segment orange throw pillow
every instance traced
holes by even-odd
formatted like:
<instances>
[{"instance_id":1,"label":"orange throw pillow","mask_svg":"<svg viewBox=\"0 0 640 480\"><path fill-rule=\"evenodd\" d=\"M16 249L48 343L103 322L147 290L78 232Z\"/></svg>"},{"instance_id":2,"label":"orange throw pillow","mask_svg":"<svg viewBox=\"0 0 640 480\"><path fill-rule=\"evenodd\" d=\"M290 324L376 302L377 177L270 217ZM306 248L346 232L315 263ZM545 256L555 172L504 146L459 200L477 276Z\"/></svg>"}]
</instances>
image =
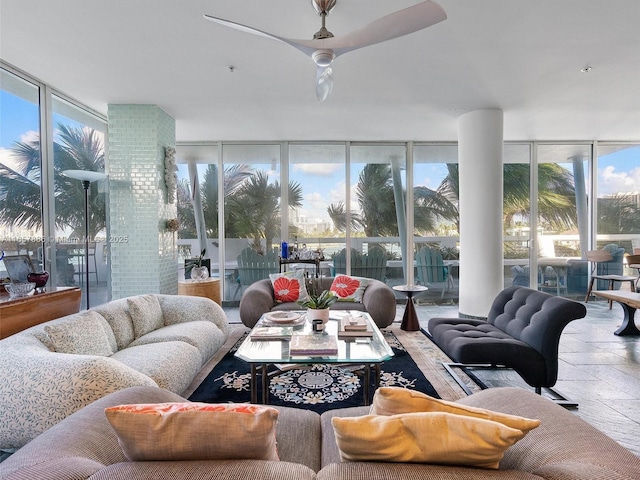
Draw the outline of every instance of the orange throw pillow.
<instances>
[{"instance_id":1,"label":"orange throw pillow","mask_svg":"<svg viewBox=\"0 0 640 480\"><path fill-rule=\"evenodd\" d=\"M194 402L179 403L137 404L115 406L104 409L106 416L118 436L118 440L127 458L132 461L252 459L265 460L279 460L276 447L276 425L279 411L271 407L248 404L210 404Z\"/></svg>"}]
</instances>

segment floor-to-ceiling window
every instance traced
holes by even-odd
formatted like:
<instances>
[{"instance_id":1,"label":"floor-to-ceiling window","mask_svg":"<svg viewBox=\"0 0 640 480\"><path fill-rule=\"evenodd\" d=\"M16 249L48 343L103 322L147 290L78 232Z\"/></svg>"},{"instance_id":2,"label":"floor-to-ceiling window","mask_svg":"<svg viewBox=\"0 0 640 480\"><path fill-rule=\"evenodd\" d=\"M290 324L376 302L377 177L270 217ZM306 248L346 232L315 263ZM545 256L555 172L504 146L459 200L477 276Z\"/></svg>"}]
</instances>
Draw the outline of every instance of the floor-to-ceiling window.
<instances>
[{"instance_id":1,"label":"floor-to-ceiling window","mask_svg":"<svg viewBox=\"0 0 640 480\"><path fill-rule=\"evenodd\" d=\"M588 251L589 209L588 182L592 148L591 144L558 144L537 144L537 228L536 232L537 284L539 289L559 295L580 295L586 292L588 274L583 252Z\"/></svg>"},{"instance_id":2,"label":"floor-to-ceiling window","mask_svg":"<svg viewBox=\"0 0 640 480\"><path fill-rule=\"evenodd\" d=\"M385 281L398 277L402 279L401 263L412 255L407 252L406 205L406 176L407 160L405 144L351 144L350 151L350 202L348 206L350 215L349 227L351 231L350 248L347 257L367 255L365 262L382 250L387 259L387 268L378 270L378 279ZM352 265L353 259L346 263Z\"/></svg>"},{"instance_id":3,"label":"floor-to-ceiling window","mask_svg":"<svg viewBox=\"0 0 640 480\"><path fill-rule=\"evenodd\" d=\"M0 68L0 117L2 121L0 125L0 255L8 255L29 254L36 268L43 269L43 242L41 168L40 143L40 86ZM6 278L7 274L4 264L0 264L0 277Z\"/></svg>"},{"instance_id":4,"label":"floor-to-ceiling window","mask_svg":"<svg viewBox=\"0 0 640 480\"><path fill-rule=\"evenodd\" d=\"M81 181L67 176L63 173L68 170L76 170L105 173L105 149L106 125L102 120L57 95L52 95L53 141L53 167L55 227L55 249L57 285L75 285L80 287L86 295L88 270L88 285L93 305L107 301L108 265L108 246L106 228L106 180L92 182L87 193L88 209L88 225L85 224L84 189ZM88 226L88 245L85 241L85 231Z\"/></svg>"},{"instance_id":5,"label":"floor-to-ceiling window","mask_svg":"<svg viewBox=\"0 0 640 480\"><path fill-rule=\"evenodd\" d=\"M457 145L416 145L413 149L413 213L414 251L412 252L415 266L414 271L414 282L426 286L430 290L420 298L429 297L436 299L454 299L458 298L459 250L459 216L458 207L459 195ZM408 277L409 270L404 274Z\"/></svg>"},{"instance_id":6,"label":"floor-to-ceiling window","mask_svg":"<svg viewBox=\"0 0 640 480\"><path fill-rule=\"evenodd\" d=\"M451 281L442 285L455 297L457 286L459 243L457 144L321 142L225 143L193 146L179 145L178 152L190 151L180 168L185 202L179 204L179 212L187 211L191 223L181 222L180 243L184 256L199 252L189 162L195 162L206 233L213 274L225 279L225 300L238 301L245 286L236 266L240 251L248 247L262 254L277 252L283 239L292 247L324 254L326 272L336 271L334 257L342 251L357 258L366 256L372 248L383 252L387 264L382 278L391 285L409 282L421 283L416 255L423 247L435 249ZM604 187L598 191L600 212L624 196L627 207L617 219L630 218L623 230L606 225L613 215L599 212L598 243L621 240L630 252L638 238L631 204L636 200L632 180L638 165L638 145L626 144L506 142L504 148L504 285L528 285L551 293L579 297L586 288L589 267L583 256L590 243L591 185L591 160L594 144L599 148L601 166L596 180ZM220 269L217 257L218 235L225 235L225 269ZM224 190L224 214L221 219L214 198ZM217 164L223 165L224 174L219 178ZM406 185L409 179L414 187L409 192ZM404 236L412 227L413 237Z\"/></svg>"},{"instance_id":7,"label":"floor-to-ceiling window","mask_svg":"<svg viewBox=\"0 0 640 480\"><path fill-rule=\"evenodd\" d=\"M288 235L285 240L295 249L296 245L302 251L307 250L302 256L318 256L326 261L322 264L327 266L332 255L346 247L346 215L345 211L346 201L346 147L344 143L337 144L326 143L322 144L291 144L288 151L289 181L299 189L298 198L300 203L289 208L289 222Z\"/></svg>"},{"instance_id":8,"label":"floor-to-ceiling window","mask_svg":"<svg viewBox=\"0 0 640 480\"><path fill-rule=\"evenodd\" d=\"M601 248L608 248L613 252L616 262L620 257L623 263L622 270L614 268L612 272L622 273L626 275L638 275L638 270L630 269L625 259L629 254L640 254L640 144L607 143L597 145L597 172L595 186L597 190L597 200L595 216L595 222L597 227L594 247Z\"/></svg>"},{"instance_id":9,"label":"floor-to-ceiling window","mask_svg":"<svg viewBox=\"0 0 640 480\"><path fill-rule=\"evenodd\" d=\"M84 193L81 182L64 176L62 172L66 170L84 170L104 172L106 123L104 119L25 75L12 69L2 68L0 72L0 115L2 119L0 126L0 223L1 249L7 254L28 254L36 270L46 270L52 273L49 286L78 285L86 293L84 242L85 238ZM105 202L105 183L94 182L89 190L89 226L91 286L96 295L92 304L102 303L108 300L108 277Z\"/></svg>"},{"instance_id":10,"label":"floor-to-ceiling window","mask_svg":"<svg viewBox=\"0 0 640 480\"><path fill-rule=\"evenodd\" d=\"M224 216L225 262L230 267L236 262L237 268L236 272L227 274L227 283L230 287L224 297L233 301L239 299L244 288L260 278L269 278L269 274L277 271L273 264L279 255L279 249L282 239L281 228L286 208L281 205L286 201L289 207L297 207L300 203L299 189L297 183L281 179L281 144L222 144L222 159L224 167ZM250 261L252 267L246 268L241 257L255 253L260 256L259 265ZM288 189L282 195L281 185L288 185Z\"/></svg>"},{"instance_id":11,"label":"floor-to-ceiling window","mask_svg":"<svg viewBox=\"0 0 640 480\"><path fill-rule=\"evenodd\" d=\"M529 142L522 144L505 144L503 150L503 237L504 279L505 287L512 285L530 286L530 257L532 249L534 234L531 230L532 195L531 186L531 172L532 146Z\"/></svg>"},{"instance_id":12,"label":"floor-to-ceiling window","mask_svg":"<svg viewBox=\"0 0 640 480\"><path fill-rule=\"evenodd\" d=\"M175 256L178 261L179 268L183 268L184 260L198 257L205 249L205 257L209 259L209 266L211 275L219 275L218 242L219 233L218 204L219 199L218 190L218 147L214 144L183 144L176 147L176 159L178 170L178 180L176 192L178 223L176 252Z\"/></svg>"}]
</instances>

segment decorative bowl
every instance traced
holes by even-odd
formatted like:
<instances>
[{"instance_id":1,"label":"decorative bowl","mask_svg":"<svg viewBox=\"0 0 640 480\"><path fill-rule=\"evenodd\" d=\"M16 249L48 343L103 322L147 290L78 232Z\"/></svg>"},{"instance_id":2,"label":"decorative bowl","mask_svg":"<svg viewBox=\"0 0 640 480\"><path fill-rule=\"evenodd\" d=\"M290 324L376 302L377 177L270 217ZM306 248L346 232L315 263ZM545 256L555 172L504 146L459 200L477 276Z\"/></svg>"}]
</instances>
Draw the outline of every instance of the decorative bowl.
<instances>
[{"instance_id":1,"label":"decorative bowl","mask_svg":"<svg viewBox=\"0 0 640 480\"><path fill-rule=\"evenodd\" d=\"M25 297L31 293L34 289L36 284L32 282L26 283L11 283L5 285L5 289L9 292L11 299Z\"/></svg>"},{"instance_id":2,"label":"decorative bowl","mask_svg":"<svg viewBox=\"0 0 640 480\"><path fill-rule=\"evenodd\" d=\"M30 273L27 276L27 281L35 283L35 288L42 289L46 284L49 278L49 273L46 271L42 271L44 272Z\"/></svg>"}]
</instances>

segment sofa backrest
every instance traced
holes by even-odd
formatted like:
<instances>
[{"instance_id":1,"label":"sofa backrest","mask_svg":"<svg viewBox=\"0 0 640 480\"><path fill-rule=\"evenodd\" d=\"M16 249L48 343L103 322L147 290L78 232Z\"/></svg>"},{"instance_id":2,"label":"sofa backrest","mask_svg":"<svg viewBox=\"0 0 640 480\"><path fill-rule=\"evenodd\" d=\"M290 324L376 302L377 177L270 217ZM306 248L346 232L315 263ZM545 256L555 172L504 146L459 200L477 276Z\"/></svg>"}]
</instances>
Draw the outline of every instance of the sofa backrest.
<instances>
[{"instance_id":1,"label":"sofa backrest","mask_svg":"<svg viewBox=\"0 0 640 480\"><path fill-rule=\"evenodd\" d=\"M561 333L567 324L586 315L586 308L583 304L566 298L519 286L513 286L505 289L497 295L492 304L487 321L512 337L528 344L542 355L547 366L547 379L557 379L558 346Z\"/></svg>"}]
</instances>

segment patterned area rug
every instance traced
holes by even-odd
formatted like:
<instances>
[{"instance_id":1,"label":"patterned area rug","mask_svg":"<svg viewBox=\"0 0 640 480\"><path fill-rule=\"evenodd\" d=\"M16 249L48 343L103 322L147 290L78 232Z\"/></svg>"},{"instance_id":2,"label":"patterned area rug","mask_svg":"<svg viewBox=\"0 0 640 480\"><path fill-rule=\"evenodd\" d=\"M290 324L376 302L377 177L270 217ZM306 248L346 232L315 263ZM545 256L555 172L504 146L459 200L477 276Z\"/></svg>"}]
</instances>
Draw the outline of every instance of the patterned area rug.
<instances>
[{"instance_id":1,"label":"patterned area rug","mask_svg":"<svg viewBox=\"0 0 640 480\"><path fill-rule=\"evenodd\" d=\"M349 407L363 404L363 373L360 366L314 364L296 366L270 378L268 403L308 409L321 413L330 409ZM405 332L395 324L383 331L387 341L394 351L394 358L382 364L380 385L385 386L399 386L417 390L446 400L454 400L466 395L442 367L441 362L449 359L421 332ZM234 326L226 345L209 363L183 395L193 401L213 403L250 402L250 365L234 357L235 352L248 333L248 329L242 326ZM261 386L257 394L261 397Z\"/></svg>"}]
</instances>

